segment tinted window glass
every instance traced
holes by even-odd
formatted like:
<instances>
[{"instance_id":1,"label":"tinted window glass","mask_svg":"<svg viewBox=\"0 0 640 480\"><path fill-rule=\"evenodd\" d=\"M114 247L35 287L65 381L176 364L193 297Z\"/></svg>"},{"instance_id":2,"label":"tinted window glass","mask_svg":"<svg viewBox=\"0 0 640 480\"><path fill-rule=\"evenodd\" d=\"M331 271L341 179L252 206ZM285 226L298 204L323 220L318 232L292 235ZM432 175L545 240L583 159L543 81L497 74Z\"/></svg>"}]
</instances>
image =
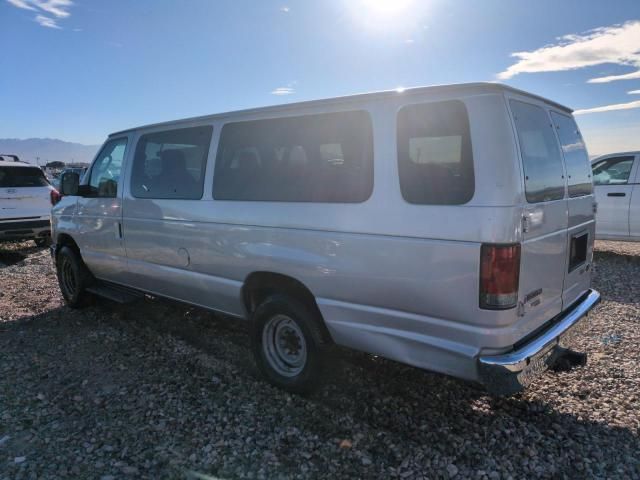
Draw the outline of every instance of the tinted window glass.
<instances>
[{"instance_id":1,"label":"tinted window glass","mask_svg":"<svg viewBox=\"0 0 640 480\"><path fill-rule=\"evenodd\" d=\"M525 179L525 190L527 201L533 203L560 199L564 198L564 175L561 156L557 140L546 111L537 106L518 101L511 100L510 102L516 126L523 164Z\"/></svg>"},{"instance_id":2,"label":"tinted window glass","mask_svg":"<svg viewBox=\"0 0 640 480\"><path fill-rule=\"evenodd\" d=\"M213 195L215 199L305 202L331 202L350 203L363 202L370 196L373 186L373 152L371 123L367 112L358 111L323 114L234 123L223 126L216 160Z\"/></svg>"},{"instance_id":3,"label":"tinted window glass","mask_svg":"<svg viewBox=\"0 0 640 480\"><path fill-rule=\"evenodd\" d=\"M570 197L574 197L592 194L591 168L584 142L577 125L571 117L553 112L550 113L558 133L564 157L567 175L568 191Z\"/></svg>"},{"instance_id":4,"label":"tinted window glass","mask_svg":"<svg viewBox=\"0 0 640 480\"><path fill-rule=\"evenodd\" d=\"M36 187L40 187L48 185L48 182L42 171L38 168L32 167L0 167L0 188Z\"/></svg>"},{"instance_id":5,"label":"tinted window glass","mask_svg":"<svg viewBox=\"0 0 640 480\"><path fill-rule=\"evenodd\" d=\"M404 106L398 113L397 148L400 185L403 197L408 202L418 204L464 204L472 198L474 191L474 179L473 160L467 111L463 103L459 101L448 101L436 103Z\"/></svg>"},{"instance_id":6,"label":"tinted window glass","mask_svg":"<svg viewBox=\"0 0 640 480\"><path fill-rule=\"evenodd\" d=\"M93 196L100 197L117 197L117 188L121 172L127 141L127 139L116 139L106 143L96 159L91 169L89 180L89 185Z\"/></svg>"},{"instance_id":7,"label":"tinted window glass","mask_svg":"<svg viewBox=\"0 0 640 480\"><path fill-rule=\"evenodd\" d=\"M633 165L634 157L629 156L627 157L612 157L594 164L593 169L593 180L595 185L614 185L627 184L629 179L630 173Z\"/></svg>"},{"instance_id":8,"label":"tinted window glass","mask_svg":"<svg viewBox=\"0 0 640 480\"><path fill-rule=\"evenodd\" d=\"M140 198L173 199L201 199L203 192L204 176L209 147L213 130L211 126L198 127L172 130L143 135L138 142L136 149L133 165L131 186L132 196Z\"/></svg>"}]
</instances>

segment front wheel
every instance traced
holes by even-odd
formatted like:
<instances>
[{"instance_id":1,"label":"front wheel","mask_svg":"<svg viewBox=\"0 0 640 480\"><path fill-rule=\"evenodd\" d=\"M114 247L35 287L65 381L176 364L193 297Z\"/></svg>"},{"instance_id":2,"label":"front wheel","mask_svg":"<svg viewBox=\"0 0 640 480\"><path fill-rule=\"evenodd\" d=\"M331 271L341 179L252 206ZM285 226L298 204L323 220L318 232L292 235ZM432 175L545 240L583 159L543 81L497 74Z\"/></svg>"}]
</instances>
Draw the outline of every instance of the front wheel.
<instances>
[{"instance_id":1,"label":"front wheel","mask_svg":"<svg viewBox=\"0 0 640 480\"><path fill-rule=\"evenodd\" d=\"M62 294L68 306L74 308L78 308L86 304L90 294L85 289L91 284L92 278L91 274L82 260L79 254L67 246L61 248L56 257L56 270L59 286Z\"/></svg>"},{"instance_id":2,"label":"front wheel","mask_svg":"<svg viewBox=\"0 0 640 480\"><path fill-rule=\"evenodd\" d=\"M251 341L253 353L260 370L270 383L293 393L304 394L316 389L321 383L325 362L326 342L323 338L319 314L299 301L285 295L273 295L264 300L256 309L251 318Z\"/></svg>"}]
</instances>

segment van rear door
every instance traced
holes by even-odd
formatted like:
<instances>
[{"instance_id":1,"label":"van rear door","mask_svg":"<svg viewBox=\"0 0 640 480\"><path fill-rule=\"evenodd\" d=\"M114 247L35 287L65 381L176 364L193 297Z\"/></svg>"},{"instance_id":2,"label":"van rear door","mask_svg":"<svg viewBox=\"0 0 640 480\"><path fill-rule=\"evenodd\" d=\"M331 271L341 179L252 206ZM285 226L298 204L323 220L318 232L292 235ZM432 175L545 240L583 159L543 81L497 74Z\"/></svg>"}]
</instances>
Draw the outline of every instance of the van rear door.
<instances>
[{"instance_id":1,"label":"van rear door","mask_svg":"<svg viewBox=\"0 0 640 480\"><path fill-rule=\"evenodd\" d=\"M527 98L521 99L510 98L509 102L521 156L526 200L522 212L522 243L518 314L525 319L520 323L523 329L520 333L524 336L561 312L563 307L563 288L567 259L567 248L568 208L565 196L565 172L559 145L546 106Z\"/></svg>"},{"instance_id":2,"label":"van rear door","mask_svg":"<svg viewBox=\"0 0 640 480\"><path fill-rule=\"evenodd\" d=\"M567 187L568 224L567 239L567 255L563 293L563 305L565 309L574 302L590 287L591 279L591 264L593 253L593 246L595 235L595 222L594 201L590 162L585 145L577 125L571 115L565 112L551 111L551 118L559 139L565 164Z\"/></svg>"}]
</instances>

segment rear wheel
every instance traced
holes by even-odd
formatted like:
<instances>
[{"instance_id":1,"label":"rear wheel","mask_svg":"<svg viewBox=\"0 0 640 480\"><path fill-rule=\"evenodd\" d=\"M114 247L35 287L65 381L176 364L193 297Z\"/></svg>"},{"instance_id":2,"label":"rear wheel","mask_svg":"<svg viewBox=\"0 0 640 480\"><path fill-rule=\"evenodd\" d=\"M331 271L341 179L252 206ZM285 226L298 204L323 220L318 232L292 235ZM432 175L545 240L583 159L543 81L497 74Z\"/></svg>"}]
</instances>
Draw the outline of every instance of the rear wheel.
<instances>
[{"instance_id":1,"label":"rear wheel","mask_svg":"<svg viewBox=\"0 0 640 480\"><path fill-rule=\"evenodd\" d=\"M307 393L320 386L325 365L326 343L323 338L319 315L306 305L286 295L273 295L264 300L256 309L251 318L251 340L253 353L260 371L274 385L294 393Z\"/></svg>"},{"instance_id":2,"label":"rear wheel","mask_svg":"<svg viewBox=\"0 0 640 480\"><path fill-rule=\"evenodd\" d=\"M57 276L61 292L68 306L74 308L78 308L86 304L89 298L89 293L85 290L92 282L92 276L78 253L66 246L61 248L56 257L56 264Z\"/></svg>"}]
</instances>

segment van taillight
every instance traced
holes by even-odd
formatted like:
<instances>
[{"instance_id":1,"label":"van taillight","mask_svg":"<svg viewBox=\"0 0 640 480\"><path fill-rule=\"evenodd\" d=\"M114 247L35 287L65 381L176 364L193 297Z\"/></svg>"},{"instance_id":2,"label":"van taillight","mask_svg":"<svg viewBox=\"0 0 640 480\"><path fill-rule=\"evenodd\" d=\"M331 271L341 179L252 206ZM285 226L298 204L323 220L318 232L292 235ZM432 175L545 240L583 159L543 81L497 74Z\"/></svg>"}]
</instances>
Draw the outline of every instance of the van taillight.
<instances>
[{"instance_id":1,"label":"van taillight","mask_svg":"<svg viewBox=\"0 0 640 480\"><path fill-rule=\"evenodd\" d=\"M499 245L483 244L481 248L480 283L480 308L487 309L508 309L516 306L518 297L520 262L520 255L521 249L520 244L506 245Z\"/></svg>"},{"instance_id":2,"label":"van taillight","mask_svg":"<svg viewBox=\"0 0 640 480\"><path fill-rule=\"evenodd\" d=\"M55 206L62 198L62 196L57 190L53 189L50 193L50 201L52 206Z\"/></svg>"}]
</instances>

